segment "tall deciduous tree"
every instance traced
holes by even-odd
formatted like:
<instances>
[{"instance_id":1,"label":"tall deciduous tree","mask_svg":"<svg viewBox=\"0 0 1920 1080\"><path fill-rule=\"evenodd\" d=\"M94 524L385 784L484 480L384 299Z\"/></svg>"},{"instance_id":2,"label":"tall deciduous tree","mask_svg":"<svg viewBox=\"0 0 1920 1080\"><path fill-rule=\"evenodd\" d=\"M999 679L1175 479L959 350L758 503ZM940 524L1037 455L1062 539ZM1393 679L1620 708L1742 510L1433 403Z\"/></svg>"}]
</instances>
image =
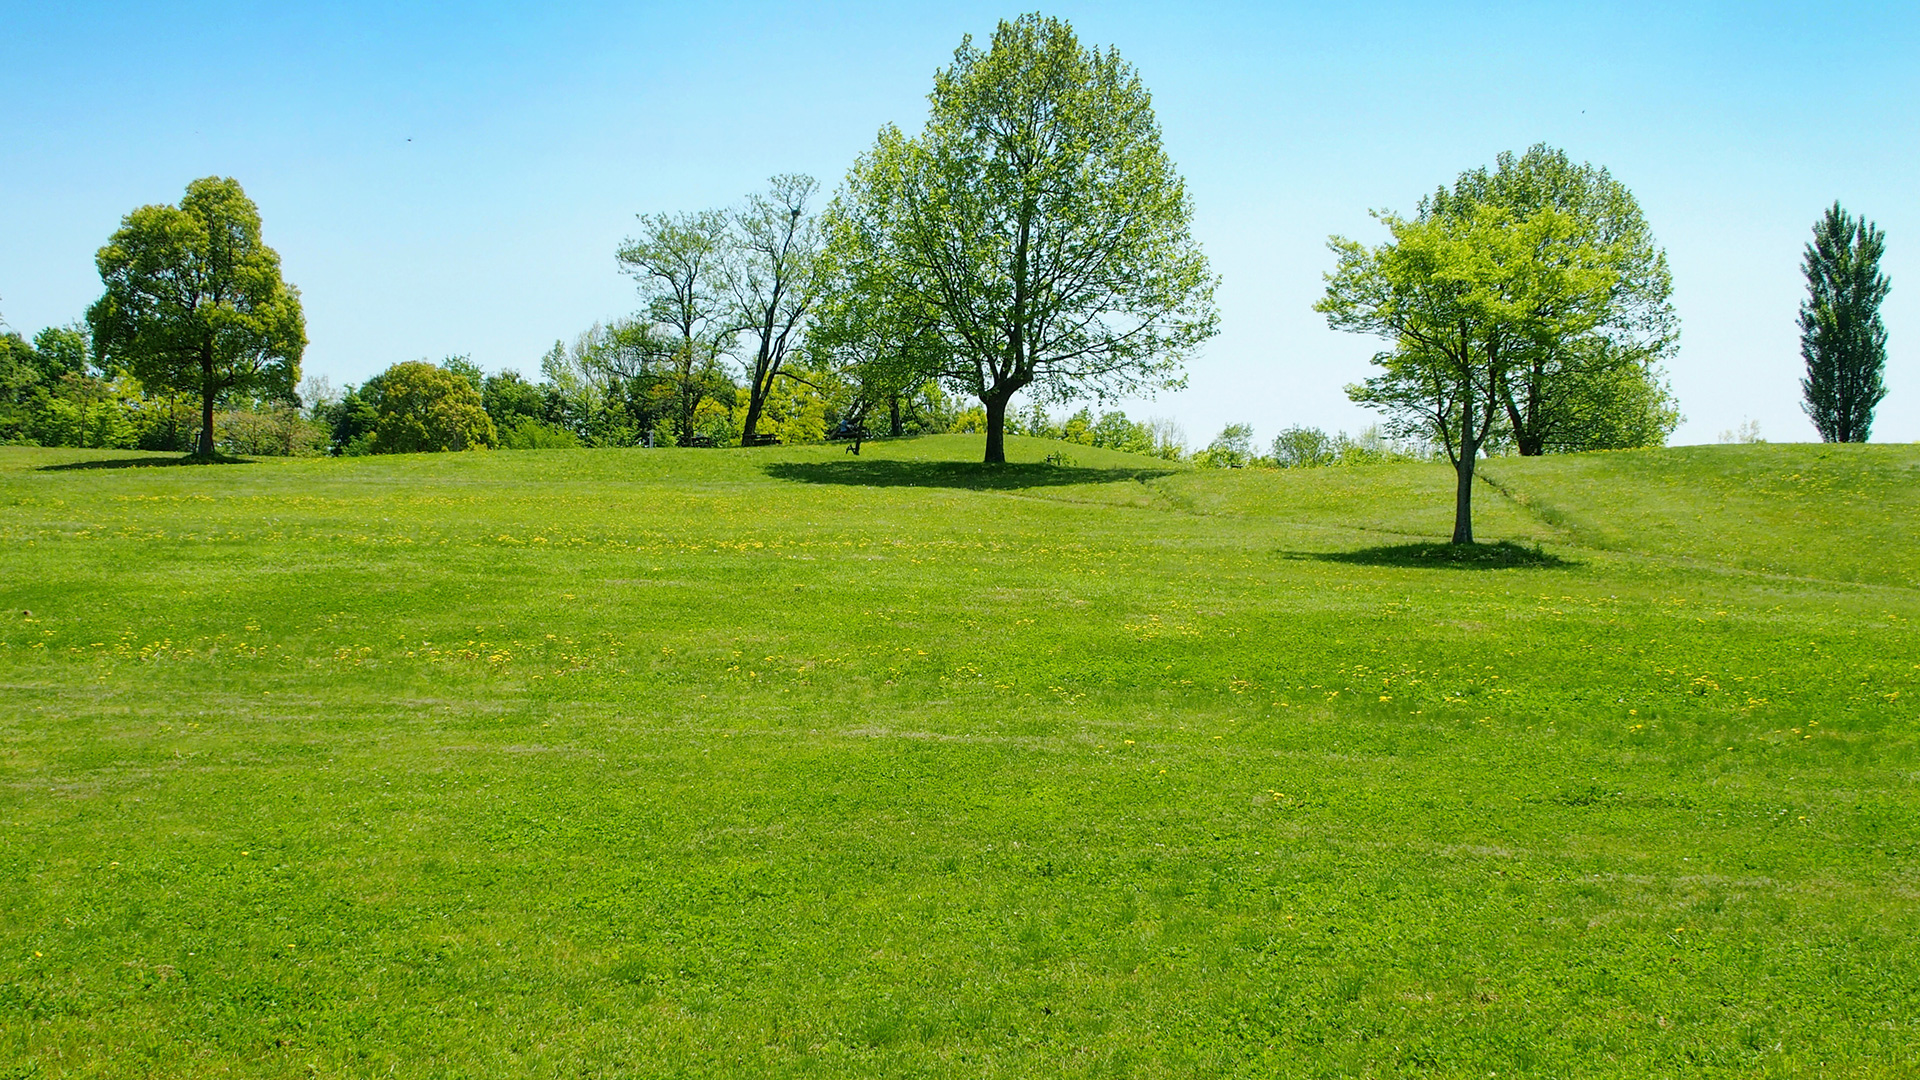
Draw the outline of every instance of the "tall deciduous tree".
<instances>
[{"instance_id":1,"label":"tall deciduous tree","mask_svg":"<svg viewBox=\"0 0 1920 1080\"><path fill-rule=\"evenodd\" d=\"M1803 267L1809 295L1800 308L1801 349L1808 371L1802 382L1804 409L1825 442L1865 442L1869 438L1874 411L1887 392L1883 379L1886 357L1887 331L1878 309L1890 290L1890 280L1878 269L1884 250L1884 234L1871 222L1851 216L1836 202L1815 226L1813 241L1806 246Z\"/></svg>"},{"instance_id":2,"label":"tall deciduous tree","mask_svg":"<svg viewBox=\"0 0 1920 1080\"><path fill-rule=\"evenodd\" d=\"M936 74L927 126L913 139L889 125L854 167L832 213L840 265L852 268L851 284L893 311L883 322L928 330L936 346L918 351L925 373L981 400L987 417L986 461L1003 462L1007 405L1024 388L1048 398L1139 393L1180 384L1182 361L1217 328L1212 275L1190 231L1191 201L1161 142L1149 95L1135 71L1112 50L1086 50L1065 21L1030 15L999 24L988 50L964 40L950 67Z\"/></svg>"},{"instance_id":3,"label":"tall deciduous tree","mask_svg":"<svg viewBox=\"0 0 1920 1080\"><path fill-rule=\"evenodd\" d=\"M1514 371L1541 342L1580 340L1606 321L1626 260L1621 246L1597 241L1572 214L1547 206L1518 219L1504 207L1483 202L1466 211L1406 220L1385 212L1377 215L1392 233L1392 241L1373 248L1336 236L1328 244L1340 259L1316 308L1334 328L1388 338L1393 348L1374 357L1384 373L1348 390L1355 400L1384 409L1396 431L1441 441L1456 470L1454 544L1472 544L1471 495L1477 457L1505 422L1505 389Z\"/></svg>"},{"instance_id":4,"label":"tall deciduous tree","mask_svg":"<svg viewBox=\"0 0 1920 1080\"><path fill-rule=\"evenodd\" d=\"M1520 155L1500 153L1493 169L1479 168L1462 173L1451 189L1442 187L1420 203L1419 218L1471 217L1480 206L1500 206L1516 222L1549 207L1567 215L1581 244L1613 246L1619 268L1605 316L1588 333L1572 338L1556 336L1522 343L1498 391L1506 421L1504 435L1521 455L1662 444L1679 419L1656 365L1671 354L1678 339L1678 321L1671 304L1671 273L1632 192L1604 168L1572 161L1564 152L1539 143ZM1547 306L1564 300L1550 294L1539 299Z\"/></svg>"},{"instance_id":5,"label":"tall deciduous tree","mask_svg":"<svg viewBox=\"0 0 1920 1080\"><path fill-rule=\"evenodd\" d=\"M725 214L715 211L693 213L641 215L640 235L625 241L616 254L624 270L635 278L641 297L643 318L661 328L660 338L673 385L673 421L676 440L682 447L693 442L700 403L711 394L721 377L720 358L738 330L724 296L729 225Z\"/></svg>"},{"instance_id":6,"label":"tall deciduous tree","mask_svg":"<svg viewBox=\"0 0 1920 1080\"><path fill-rule=\"evenodd\" d=\"M751 444L773 384L800 339L821 287L821 230L808 205L819 185L812 177L788 173L771 178L768 193L750 196L744 206L733 213L732 255L726 277L736 323L756 343L751 362L743 362L747 379L748 403L742 430L742 444Z\"/></svg>"},{"instance_id":7,"label":"tall deciduous tree","mask_svg":"<svg viewBox=\"0 0 1920 1080\"><path fill-rule=\"evenodd\" d=\"M178 206L150 205L131 212L95 258L106 292L88 311L96 353L103 363L124 365L148 389L194 394L201 398L202 418L197 454L214 455L214 405L229 394L250 394L293 402L306 337L298 292L282 280L279 256L262 242L259 210L234 179L211 177L191 182Z\"/></svg>"}]
</instances>

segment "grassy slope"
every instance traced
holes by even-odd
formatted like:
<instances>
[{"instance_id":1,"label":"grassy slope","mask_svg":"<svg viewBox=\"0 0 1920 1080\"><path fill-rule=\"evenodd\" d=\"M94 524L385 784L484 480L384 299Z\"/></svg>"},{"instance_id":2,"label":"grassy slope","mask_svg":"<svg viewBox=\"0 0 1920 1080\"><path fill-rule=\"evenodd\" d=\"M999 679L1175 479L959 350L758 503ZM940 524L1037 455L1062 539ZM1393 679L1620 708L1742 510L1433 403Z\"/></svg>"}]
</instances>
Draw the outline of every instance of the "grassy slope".
<instances>
[{"instance_id":1,"label":"grassy slope","mask_svg":"<svg viewBox=\"0 0 1920 1080\"><path fill-rule=\"evenodd\" d=\"M1014 468L984 474L975 438L942 437L840 450L548 452L151 469L42 467L116 455L0 449L0 870L0 1075L925 1075L1908 1075L1920 1068L1915 617L1920 615L1916 448L1727 447L1491 464L1478 531L1542 546L1459 568L1409 544L1446 535L1451 477L1432 467L1208 474L1076 447L1070 468L1038 463L1055 445L1013 439Z\"/></svg>"}]
</instances>

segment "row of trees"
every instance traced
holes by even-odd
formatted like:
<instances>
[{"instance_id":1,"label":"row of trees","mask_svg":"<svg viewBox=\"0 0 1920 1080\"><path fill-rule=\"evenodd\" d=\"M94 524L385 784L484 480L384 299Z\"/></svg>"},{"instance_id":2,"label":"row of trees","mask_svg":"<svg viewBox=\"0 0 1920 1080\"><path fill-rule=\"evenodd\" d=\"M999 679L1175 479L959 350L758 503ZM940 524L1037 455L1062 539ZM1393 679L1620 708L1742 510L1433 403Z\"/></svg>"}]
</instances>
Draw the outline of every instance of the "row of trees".
<instances>
[{"instance_id":1,"label":"row of trees","mask_svg":"<svg viewBox=\"0 0 1920 1080\"><path fill-rule=\"evenodd\" d=\"M1161 143L1147 93L1134 70L1112 51L1084 50L1065 22L1029 15L1000 25L988 50L964 41L951 66L936 75L929 118L917 136L888 125L822 214L814 215L815 180L787 174L734 210L647 216L617 256L640 289L640 313L612 329L619 378L661 386L672 438L684 446L704 438L699 419L729 357L740 372L741 441L752 444L782 382L800 382L844 403L842 423L862 427L868 414L935 386L981 403L988 462L1001 462L1013 398L1024 390L1039 404L1144 393L1180 384L1181 363L1217 326L1211 274L1190 230L1191 202Z\"/></svg>"},{"instance_id":2,"label":"row of trees","mask_svg":"<svg viewBox=\"0 0 1920 1080\"><path fill-rule=\"evenodd\" d=\"M339 395L323 384L304 383L310 420L331 452L345 455L500 447L522 449L666 445L680 435L679 394L673 380L627 377L603 364L604 348L619 334L596 325L567 346L559 343L542 359L540 379L531 381L512 370L486 375L466 357L451 357L438 365L404 362ZM984 409L947 394L935 380L887 397L876 411L864 408L858 385L829 373L819 379L777 379L761 398L755 420L763 437L793 444L870 435L896 437L950 432L981 433L987 429ZM1180 427L1167 420L1135 421L1117 409L1096 414L1090 407L1059 416L1036 404L1007 423L1010 432L1179 460L1208 461L1205 451L1190 456ZM713 372L692 425L691 445L723 445L740 441L753 400L748 383Z\"/></svg>"},{"instance_id":3,"label":"row of trees","mask_svg":"<svg viewBox=\"0 0 1920 1080\"><path fill-rule=\"evenodd\" d=\"M198 394L166 389L151 391L134 378L125 364L104 360L93 350L91 327L82 323L42 329L30 342L15 331L0 332L0 443L168 451L190 450L199 445L203 424L203 402ZM295 398L225 393L213 417L219 453L282 455L318 452L325 439L307 420Z\"/></svg>"},{"instance_id":4,"label":"row of trees","mask_svg":"<svg viewBox=\"0 0 1920 1080\"><path fill-rule=\"evenodd\" d=\"M722 445L864 432L883 415L890 431L981 428L987 462L1002 462L1022 392L1036 415L1063 401L1139 396L1182 385L1184 360L1218 329L1214 278L1191 232L1192 200L1168 156L1142 80L1113 50L1084 49L1066 22L1032 15L1000 24L985 50L966 39L934 81L927 121L915 136L888 125L822 211L813 178L785 174L731 209L647 215L616 255L639 289L639 310L547 355L539 381L481 373L465 362L401 364L313 412L336 452L516 445ZM1348 389L1352 399L1382 411L1387 443L1437 448L1457 471L1455 542L1470 543L1474 462L1489 453L1535 454L1662 443L1680 419L1660 368L1677 346L1669 266L1631 192L1605 171L1543 145L1465 173L1420 201L1412 217L1378 213L1392 238L1373 247L1335 236L1336 266L1316 307L1334 328L1385 338L1376 375ZM165 401L168 432L190 429L199 454L214 454L217 405L250 402L249 415L291 409L305 335L297 290L285 284L252 204L232 179L196 180L179 205L136 209L97 256L106 293L88 312L86 340L96 355L75 367L66 339L9 347L8 401L33 400L44 417L120 394ZM1883 390L1882 237L1835 206L1807 250L1810 297L1802 312L1807 408L1825 438L1864 438ZM1266 460L1307 464L1359 453L1295 428ZM1169 442L1120 419L1102 436L1089 410L1085 437L1166 454ZM1257 461L1249 431L1230 427L1200 457L1232 465ZM199 415L181 425L177 401L190 396Z\"/></svg>"}]
</instances>

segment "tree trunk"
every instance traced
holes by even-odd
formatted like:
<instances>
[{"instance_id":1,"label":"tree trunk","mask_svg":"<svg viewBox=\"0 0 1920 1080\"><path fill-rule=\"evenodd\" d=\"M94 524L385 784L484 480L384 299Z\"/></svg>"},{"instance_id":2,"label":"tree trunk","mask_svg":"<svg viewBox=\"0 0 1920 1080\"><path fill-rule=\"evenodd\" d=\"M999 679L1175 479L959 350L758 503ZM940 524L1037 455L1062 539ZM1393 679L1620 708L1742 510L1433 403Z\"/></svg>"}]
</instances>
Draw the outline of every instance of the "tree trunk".
<instances>
[{"instance_id":1,"label":"tree trunk","mask_svg":"<svg viewBox=\"0 0 1920 1080\"><path fill-rule=\"evenodd\" d=\"M1002 464L1006 462L1004 442L1006 414L1012 393L991 393L982 398L987 418L986 445L984 461L989 464Z\"/></svg>"},{"instance_id":2,"label":"tree trunk","mask_svg":"<svg viewBox=\"0 0 1920 1080\"><path fill-rule=\"evenodd\" d=\"M1473 395L1469 393L1462 398L1459 456L1455 459L1456 479L1456 516L1451 543L1457 545L1470 545L1474 543L1471 506L1472 484L1480 438L1475 436Z\"/></svg>"},{"instance_id":3,"label":"tree trunk","mask_svg":"<svg viewBox=\"0 0 1920 1080\"><path fill-rule=\"evenodd\" d=\"M1474 543L1471 506L1472 486L1476 463L1477 449L1469 454L1463 445L1463 453L1456 465L1456 516L1451 543L1459 545L1470 545Z\"/></svg>"},{"instance_id":4,"label":"tree trunk","mask_svg":"<svg viewBox=\"0 0 1920 1080\"><path fill-rule=\"evenodd\" d=\"M897 438L904 434L903 427L900 395L896 394L890 396L890 425L889 430L890 436Z\"/></svg>"},{"instance_id":5,"label":"tree trunk","mask_svg":"<svg viewBox=\"0 0 1920 1080\"><path fill-rule=\"evenodd\" d=\"M211 459L214 455L213 421L214 415L215 389L213 385L211 358L206 356L202 361L203 373L202 396L202 426L195 455Z\"/></svg>"},{"instance_id":6,"label":"tree trunk","mask_svg":"<svg viewBox=\"0 0 1920 1080\"><path fill-rule=\"evenodd\" d=\"M750 392L750 399L742 430L741 447L753 446L758 421L761 415L764 399L764 394Z\"/></svg>"}]
</instances>

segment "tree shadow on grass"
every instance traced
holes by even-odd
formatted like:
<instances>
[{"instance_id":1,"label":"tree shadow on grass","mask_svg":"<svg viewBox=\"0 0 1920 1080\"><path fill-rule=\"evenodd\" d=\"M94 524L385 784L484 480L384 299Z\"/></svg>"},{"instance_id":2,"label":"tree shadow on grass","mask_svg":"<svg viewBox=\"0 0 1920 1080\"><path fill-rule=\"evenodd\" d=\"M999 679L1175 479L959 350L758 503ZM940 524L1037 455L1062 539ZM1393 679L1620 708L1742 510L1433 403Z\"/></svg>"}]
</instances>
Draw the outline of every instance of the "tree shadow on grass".
<instances>
[{"instance_id":1,"label":"tree shadow on grass","mask_svg":"<svg viewBox=\"0 0 1920 1080\"><path fill-rule=\"evenodd\" d=\"M1533 547L1509 541L1487 544L1459 545L1447 543L1417 543L1374 547L1342 552L1286 552L1287 558L1369 566L1487 570L1514 568L1559 569L1583 565Z\"/></svg>"},{"instance_id":2,"label":"tree shadow on grass","mask_svg":"<svg viewBox=\"0 0 1920 1080\"><path fill-rule=\"evenodd\" d=\"M977 490L1000 490L1149 480L1169 474L1172 470L1148 469L1104 469L1052 464L1016 464L988 465L980 462L859 460L839 462L781 462L768 464L763 470L771 478L804 483L875 487L929 487Z\"/></svg>"},{"instance_id":3,"label":"tree shadow on grass","mask_svg":"<svg viewBox=\"0 0 1920 1080\"><path fill-rule=\"evenodd\" d=\"M41 466L38 471L68 471L189 466L251 464L253 460L217 454L211 457L193 456L156 456L92 460Z\"/></svg>"}]
</instances>

